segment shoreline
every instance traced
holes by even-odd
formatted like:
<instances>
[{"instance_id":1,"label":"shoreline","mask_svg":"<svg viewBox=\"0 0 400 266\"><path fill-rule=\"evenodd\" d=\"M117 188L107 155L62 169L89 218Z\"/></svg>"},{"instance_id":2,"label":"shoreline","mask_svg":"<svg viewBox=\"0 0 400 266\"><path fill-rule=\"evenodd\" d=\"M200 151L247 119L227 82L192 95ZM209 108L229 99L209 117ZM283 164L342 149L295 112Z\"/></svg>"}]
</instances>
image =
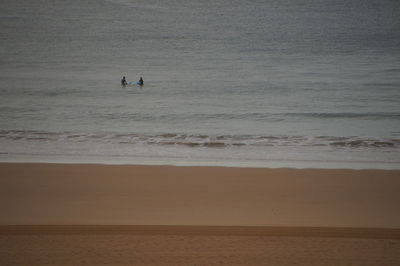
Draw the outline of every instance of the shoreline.
<instances>
[{"instance_id":1,"label":"shoreline","mask_svg":"<svg viewBox=\"0 0 400 266\"><path fill-rule=\"evenodd\" d=\"M58 158L56 157L50 159L46 157L33 159L29 158L21 158L5 159L0 157L0 164L50 164L73 165L94 165L129 166L146 166L199 167L217 167L259 169L292 169L305 170L309 169L340 170L372 170L395 171L400 171L400 167L398 163L394 162L371 162L323 161L292 161L282 162L278 160L274 161L265 161L257 162L252 160L246 161L207 161L195 160L191 161L180 160L179 162L166 158L135 158L134 162L130 159L123 158L125 159L118 158L118 160L114 159L84 158L79 159L75 158L73 159L65 157ZM371 167L365 165L371 165L375 165Z\"/></svg>"}]
</instances>

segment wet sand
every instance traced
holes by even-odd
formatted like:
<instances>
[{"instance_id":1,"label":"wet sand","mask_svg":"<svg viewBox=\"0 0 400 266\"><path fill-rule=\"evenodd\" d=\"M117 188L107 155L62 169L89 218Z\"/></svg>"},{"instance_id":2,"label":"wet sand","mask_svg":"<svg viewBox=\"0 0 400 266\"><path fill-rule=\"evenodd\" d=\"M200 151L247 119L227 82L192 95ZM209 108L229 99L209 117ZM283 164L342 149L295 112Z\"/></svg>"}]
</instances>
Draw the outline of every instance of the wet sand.
<instances>
[{"instance_id":1,"label":"wet sand","mask_svg":"<svg viewBox=\"0 0 400 266\"><path fill-rule=\"evenodd\" d=\"M207 167L191 167L65 164L17 164L1 163L0 168L0 265L133 265L213 265L217 264L238 265L345 265L400 265L400 213L398 209L400 201L400 171L369 170L289 169L270 169Z\"/></svg>"}]
</instances>

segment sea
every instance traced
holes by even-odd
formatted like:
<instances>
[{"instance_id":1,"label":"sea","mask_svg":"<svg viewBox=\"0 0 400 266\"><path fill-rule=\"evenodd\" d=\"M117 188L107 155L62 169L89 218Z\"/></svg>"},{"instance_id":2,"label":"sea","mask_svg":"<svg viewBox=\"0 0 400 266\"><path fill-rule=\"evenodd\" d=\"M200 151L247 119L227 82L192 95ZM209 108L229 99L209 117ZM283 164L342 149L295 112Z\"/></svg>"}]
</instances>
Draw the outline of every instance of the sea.
<instances>
[{"instance_id":1,"label":"sea","mask_svg":"<svg viewBox=\"0 0 400 266\"><path fill-rule=\"evenodd\" d=\"M0 162L34 162L220 166L281 168L400 169L400 0L128 0L1 0L0 5ZM123 75L129 83L126 87L120 86ZM141 76L144 80L143 87L136 84Z\"/></svg>"}]
</instances>

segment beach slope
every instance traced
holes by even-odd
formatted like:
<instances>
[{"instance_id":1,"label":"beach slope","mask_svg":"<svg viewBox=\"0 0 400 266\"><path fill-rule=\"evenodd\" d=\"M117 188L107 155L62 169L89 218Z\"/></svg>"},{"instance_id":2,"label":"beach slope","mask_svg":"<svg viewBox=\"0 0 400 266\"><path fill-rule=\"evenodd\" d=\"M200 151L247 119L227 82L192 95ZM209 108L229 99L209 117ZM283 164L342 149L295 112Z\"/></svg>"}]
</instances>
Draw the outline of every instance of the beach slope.
<instances>
[{"instance_id":1,"label":"beach slope","mask_svg":"<svg viewBox=\"0 0 400 266\"><path fill-rule=\"evenodd\" d=\"M1 163L0 171L0 265L41 265L45 264L70 265L144 265L212 265L224 263L230 265L261 265L268 262L272 265L342 265L350 262L354 265L400 265L400 214L397 209L400 198L400 172L379 170L279 169L247 168L151 166L114 165Z\"/></svg>"}]
</instances>

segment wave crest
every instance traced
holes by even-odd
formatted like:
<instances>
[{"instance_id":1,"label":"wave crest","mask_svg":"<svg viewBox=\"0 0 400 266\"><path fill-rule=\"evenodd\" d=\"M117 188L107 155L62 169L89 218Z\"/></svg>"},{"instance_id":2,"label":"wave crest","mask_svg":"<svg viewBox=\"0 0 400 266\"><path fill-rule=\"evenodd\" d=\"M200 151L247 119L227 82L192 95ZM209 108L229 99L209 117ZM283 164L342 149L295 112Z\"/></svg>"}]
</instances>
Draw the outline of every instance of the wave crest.
<instances>
[{"instance_id":1,"label":"wave crest","mask_svg":"<svg viewBox=\"0 0 400 266\"><path fill-rule=\"evenodd\" d=\"M400 148L400 139L352 136L353 137L329 136L287 136L283 135L271 136L249 135L218 135L214 136L208 135L199 135L168 133L151 135L137 134L121 134L101 133L93 134L70 132L64 132L60 133L54 132L26 131L0 131L0 140L10 141L47 142L69 141L76 142L97 142L127 145L140 145L183 146L191 148L199 148L197 147L212 148L241 147L265 147L272 146L276 147L283 146L324 146L338 148Z\"/></svg>"}]
</instances>

